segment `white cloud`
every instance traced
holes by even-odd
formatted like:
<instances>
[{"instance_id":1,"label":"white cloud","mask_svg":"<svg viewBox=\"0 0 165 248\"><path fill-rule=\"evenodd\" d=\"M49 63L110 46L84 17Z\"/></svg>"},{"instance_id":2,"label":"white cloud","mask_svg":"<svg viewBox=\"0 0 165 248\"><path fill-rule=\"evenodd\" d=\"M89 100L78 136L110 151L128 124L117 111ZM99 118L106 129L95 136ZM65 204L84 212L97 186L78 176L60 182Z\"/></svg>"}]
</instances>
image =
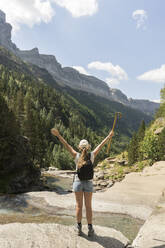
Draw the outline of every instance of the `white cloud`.
<instances>
[{"instance_id":1,"label":"white cloud","mask_svg":"<svg viewBox=\"0 0 165 248\"><path fill-rule=\"evenodd\" d=\"M87 15L92 15L96 13L98 9L98 0L0 0L0 9L6 13L7 21L8 22L12 24L14 31L14 32L20 29L20 25L23 24L28 25L26 26L32 27L36 24L40 24L42 22L46 23L50 22L55 13L54 7L55 8L54 2L55 3L60 6L65 8L71 13L73 17L79 17Z\"/></svg>"},{"instance_id":2,"label":"white cloud","mask_svg":"<svg viewBox=\"0 0 165 248\"><path fill-rule=\"evenodd\" d=\"M89 75L90 75L85 69L84 67L80 66L72 66L72 67L82 74Z\"/></svg>"},{"instance_id":3,"label":"white cloud","mask_svg":"<svg viewBox=\"0 0 165 248\"><path fill-rule=\"evenodd\" d=\"M138 80L151 81L158 83L165 83L165 64L160 67L160 68L148 71L149 72L146 72L143 74L137 77Z\"/></svg>"},{"instance_id":4,"label":"white cloud","mask_svg":"<svg viewBox=\"0 0 165 248\"><path fill-rule=\"evenodd\" d=\"M54 2L60 6L65 8L71 13L73 17L79 17L83 16L90 15L90 16L96 13L98 9L98 0L52 0L50 1Z\"/></svg>"},{"instance_id":5,"label":"white cloud","mask_svg":"<svg viewBox=\"0 0 165 248\"><path fill-rule=\"evenodd\" d=\"M114 66L113 64L109 62L105 63L97 61L93 62L89 64L88 63L88 67L89 69L93 69L102 70L107 72L113 77L111 78L116 78L118 80L127 80L128 78L127 73L118 65Z\"/></svg>"},{"instance_id":6,"label":"white cloud","mask_svg":"<svg viewBox=\"0 0 165 248\"><path fill-rule=\"evenodd\" d=\"M33 27L34 24L38 24L42 22L48 23L52 18L54 14L54 11L49 0L0 0L0 9L6 13L7 21L12 24L14 31L15 31L19 29L21 24L25 24L29 26L29 27Z\"/></svg>"},{"instance_id":7,"label":"white cloud","mask_svg":"<svg viewBox=\"0 0 165 248\"><path fill-rule=\"evenodd\" d=\"M106 82L110 87L119 85L120 83L118 79L114 78L106 78Z\"/></svg>"},{"instance_id":8,"label":"white cloud","mask_svg":"<svg viewBox=\"0 0 165 248\"><path fill-rule=\"evenodd\" d=\"M153 102L160 103L160 99L156 100L152 100Z\"/></svg>"},{"instance_id":9,"label":"white cloud","mask_svg":"<svg viewBox=\"0 0 165 248\"><path fill-rule=\"evenodd\" d=\"M146 29L145 23L148 17L147 12L144 10L135 10L132 14L132 18L136 21L136 25L137 29L141 28Z\"/></svg>"}]
</instances>

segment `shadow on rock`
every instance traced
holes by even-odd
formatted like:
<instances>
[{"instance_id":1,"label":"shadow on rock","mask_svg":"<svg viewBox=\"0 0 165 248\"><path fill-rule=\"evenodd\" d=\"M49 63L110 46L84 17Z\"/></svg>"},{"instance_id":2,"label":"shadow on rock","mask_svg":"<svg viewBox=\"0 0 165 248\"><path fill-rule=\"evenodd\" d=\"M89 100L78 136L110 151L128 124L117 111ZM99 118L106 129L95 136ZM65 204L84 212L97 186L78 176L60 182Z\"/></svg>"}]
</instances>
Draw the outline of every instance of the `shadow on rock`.
<instances>
[{"instance_id":1,"label":"shadow on rock","mask_svg":"<svg viewBox=\"0 0 165 248\"><path fill-rule=\"evenodd\" d=\"M95 234L94 235L93 237L89 237L84 233L80 236L86 239L91 242L96 242L102 246L102 247L107 248L122 248L126 247L123 243L118 240L111 237L104 236L100 236Z\"/></svg>"}]
</instances>

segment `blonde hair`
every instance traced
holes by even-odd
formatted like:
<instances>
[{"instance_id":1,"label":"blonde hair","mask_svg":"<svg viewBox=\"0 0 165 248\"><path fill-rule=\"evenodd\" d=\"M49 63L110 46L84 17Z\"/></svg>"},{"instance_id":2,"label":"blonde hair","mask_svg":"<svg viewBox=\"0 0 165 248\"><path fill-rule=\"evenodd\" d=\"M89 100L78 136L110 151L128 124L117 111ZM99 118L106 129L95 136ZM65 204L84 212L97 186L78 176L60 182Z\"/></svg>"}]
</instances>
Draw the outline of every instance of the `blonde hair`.
<instances>
[{"instance_id":1,"label":"blonde hair","mask_svg":"<svg viewBox=\"0 0 165 248\"><path fill-rule=\"evenodd\" d=\"M78 160L77 166L79 167L77 168L80 168L85 165L87 160L89 159L88 148L84 147L85 148L80 148L82 151Z\"/></svg>"}]
</instances>

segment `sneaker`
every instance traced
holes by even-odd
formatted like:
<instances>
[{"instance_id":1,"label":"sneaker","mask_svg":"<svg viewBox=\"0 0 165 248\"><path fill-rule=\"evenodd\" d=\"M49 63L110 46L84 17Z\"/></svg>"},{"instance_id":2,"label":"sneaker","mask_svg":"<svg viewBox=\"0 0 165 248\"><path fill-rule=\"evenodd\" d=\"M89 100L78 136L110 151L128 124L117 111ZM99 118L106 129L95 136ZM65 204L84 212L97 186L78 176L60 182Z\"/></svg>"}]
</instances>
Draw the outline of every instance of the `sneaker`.
<instances>
[{"instance_id":1,"label":"sneaker","mask_svg":"<svg viewBox=\"0 0 165 248\"><path fill-rule=\"evenodd\" d=\"M92 225L88 225L88 237L90 237L94 235L94 230Z\"/></svg>"},{"instance_id":2,"label":"sneaker","mask_svg":"<svg viewBox=\"0 0 165 248\"><path fill-rule=\"evenodd\" d=\"M80 236L82 233L82 225L76 224L75 227L75 231L78 236Z\"/></svg>"}]
</instances>

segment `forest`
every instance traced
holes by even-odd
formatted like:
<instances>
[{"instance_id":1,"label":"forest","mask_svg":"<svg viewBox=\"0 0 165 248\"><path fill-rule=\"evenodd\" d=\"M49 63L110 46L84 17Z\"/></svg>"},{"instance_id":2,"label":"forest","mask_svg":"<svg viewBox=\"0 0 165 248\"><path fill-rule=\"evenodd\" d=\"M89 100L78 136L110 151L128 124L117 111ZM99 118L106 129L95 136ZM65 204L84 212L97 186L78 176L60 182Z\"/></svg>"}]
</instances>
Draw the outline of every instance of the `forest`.
<instances>
[{"instance_id":1,"label":"forest","mask_svg":"<svg viewBox=\"0 0 165 248\"><path fill-rule=\"evenodd\" d=\"M0 126L1 130L0 135L0 166L5 167L9 160L12 159L13 147L8 140L14 141L18 135L26 138L29 146L29 158L33 164L40 168L54 166L63 169L74 169L74 164L72 158L59 142L57 138L51 135L50 130L52 127L56 127L62 135L76 150L80 139L85 138L90 142L92 149L101 142L101 141L108 133L112 126L115 112L121 112L123 116L118 122L113 140L110 154L106 154L106 147L103 148L98 157L96 163L111 154L111 156L119 153L126 147L133 132L137 130L142 120L148 123L152 118L137 110L132 109L116 102L112 102L89 93L75 91L68 87L61 88L46 70L25 63L15 56L1 47L0 50L0 99L1 113Z\"/></svg>"}]
</instances>

